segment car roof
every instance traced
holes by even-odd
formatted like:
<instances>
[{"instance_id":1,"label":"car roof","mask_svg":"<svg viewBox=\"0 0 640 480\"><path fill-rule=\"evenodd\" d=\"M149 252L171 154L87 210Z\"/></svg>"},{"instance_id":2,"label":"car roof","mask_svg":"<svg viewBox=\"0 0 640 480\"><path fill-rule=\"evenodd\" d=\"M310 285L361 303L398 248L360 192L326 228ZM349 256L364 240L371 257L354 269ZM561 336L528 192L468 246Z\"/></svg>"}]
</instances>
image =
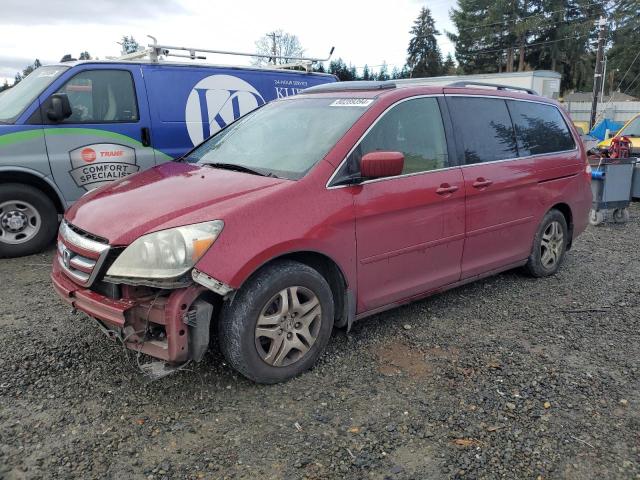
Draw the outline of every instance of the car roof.
<instances>
[{"instance_id":1,"label":"car roof","mask_svg":"<svg viewBox=\"0 0 640 480\"><path fill-rule=\"evenodd\" d=\"M290 74L310 75L317 76L336 77L332 74L317 72L308 72L299 70L243 65L215 64L191 62L180 62L163 60L156 62L148 60L133 60L107 59L105 60L76 60L46 64L43 66L66 67L74 67L80 65L92 64L105 65L142 65L158 67L176 67L183 68L187 67L198 68L208 68L235 69Z\"/></svg>"},{"instance_id":2,"label":"car roof","mask_svg":"<svg viewBox=\"0 0 640 480\"><path fill-rule=\"evenodd\" d=\"M376 81L350 81L324 84L305 89L302 94L323 94L328 96L343 97L376 98L388 95L397 95L402 92L404 96L436 94L443 94L458 95L467 94L483 96L494 96L556 104L554 100L540 96L534 91L529 89L496 84L473 82L456 82L449 85L436 86L427 82L421 84L420 79L402 79L400 80Z\"/></svg>"}]
</instances>

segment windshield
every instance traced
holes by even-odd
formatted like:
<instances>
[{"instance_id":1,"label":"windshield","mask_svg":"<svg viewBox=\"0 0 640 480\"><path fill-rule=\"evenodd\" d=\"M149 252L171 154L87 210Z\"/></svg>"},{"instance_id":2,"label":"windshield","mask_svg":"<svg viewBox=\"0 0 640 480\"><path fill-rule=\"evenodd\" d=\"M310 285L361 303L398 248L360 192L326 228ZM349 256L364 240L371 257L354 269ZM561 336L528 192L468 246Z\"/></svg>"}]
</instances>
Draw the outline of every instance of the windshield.
<instances>
[{"instance_id":1,"label":"windshield","mask_svg":"<svg viewBox=\"0 0 640 480\"><path fill-rule=\"evenodd\" d=\"M244 170L252 170L260 174L292 179L298 179L304 176L316 163L320 161L362 114L367 109L356 102L353 104L332 98L294 98L288 100L273 102L245 116L203 143L186 157L186 161L204 164L223 164L227 168L236 165ZM372 101L362 102L368 106Z\"/></svg>"},{"instance_id":2,"label":"windshield","mask_svg":"<svg viewBox=\"0 0 640 480\"><path fill-rule=\"evenodd\" d=\"M36 97L42 93L47 86L64 72L69 67L53 66L47 66L36 69L16 85L0 94L0 123L13 123L36 98Z\"/></svg>"},{"instance_id":3,"label":"windshield","mask_svg":"<svg viewBox=\"0 0 640 480\"><path fill-rule=\"evenodd\" d=\"M625 135L623 136L640 137L640 115L632 121L624 128L618 132L618 136Z\"/></svg>"}]
</instances>

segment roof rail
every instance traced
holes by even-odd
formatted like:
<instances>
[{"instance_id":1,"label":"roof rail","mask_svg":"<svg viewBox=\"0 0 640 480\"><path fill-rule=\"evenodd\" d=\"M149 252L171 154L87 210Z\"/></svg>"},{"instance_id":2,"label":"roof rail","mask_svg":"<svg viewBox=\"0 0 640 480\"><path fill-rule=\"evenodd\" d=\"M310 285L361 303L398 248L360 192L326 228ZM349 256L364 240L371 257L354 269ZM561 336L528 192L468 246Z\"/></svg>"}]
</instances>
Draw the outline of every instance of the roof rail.
<instances>
[{"instance_id":1,"label":"roof rail","mask_svg":"<svg viewBox=\"0 0 640 480\"><path fill-rule=\"evenodd\" d=\"M343 82L338 82L319 85L304 89L304 93L320 93L346 91L369 90L379 90L396 88L396 83L393 81L347 81Z\"/></svg>"},{"instance_id":2,"label":"roof rail","mask_svg":"<svg viewBox=\"0 0 640 480\"><path fill-rule=\"evenodd\" d=\"M154 36L146 35L154 41L149 44L147 49L142 50L118 57L117 60L133 60L143 58L147 56L152 62L157 63L161 57L165 57L169 56L203 60L207 58L201 53L206 53L241 56L275 59L291 60L293 62L277 65L273 65L273 68L285 69L302 68L309 72L314 63L329 61L336 47L332 47L327 57L323 58L292 56L276 55L217 50L189 47L165 45L158 44ZM188 54L176 53L173 51L184 51Z\"/></svg>"},{"instance_id":3,"label":"roof rail","mask_svg":"<svg viewBox=\"0 0 640 480\"><path fill-rule=\"evenodd\" d=\"M527 88L505 85L488 83L471 81L456 81L458 82L451 83L446 86L451 87L463 87L474 86L494 88L497 90L510 91L522 91L532 95L538 95L536 91Z\"/></svg>"}]
</instances>

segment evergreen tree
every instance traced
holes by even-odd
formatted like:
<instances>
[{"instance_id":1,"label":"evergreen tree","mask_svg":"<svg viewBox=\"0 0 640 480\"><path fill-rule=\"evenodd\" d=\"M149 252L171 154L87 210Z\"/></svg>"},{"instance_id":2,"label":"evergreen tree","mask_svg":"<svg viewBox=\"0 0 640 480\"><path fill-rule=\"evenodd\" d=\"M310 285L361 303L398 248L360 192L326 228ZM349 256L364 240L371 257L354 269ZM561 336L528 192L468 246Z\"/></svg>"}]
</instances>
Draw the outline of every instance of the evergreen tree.
<instances>
[{"instance_id":1,"label":"evergreen tree","mask_svg":"<svg viewBox=\"0 0 640 480\"><path fill-rule=\"evenodd\" d=\"M611 47L607 53L608 60L606 86L610 90L616 90L620 84L620 91L640 98L640 58L634 59L638 53L638 39L640 39L640 20L638 14L640 10L640 0L620 0L612 12L613 18L611 38Z\"/></svg>"},{"instance_id":2,"label":"evergreen tree","mask_svg":"<svg viewBox=\"0 0 640 480\"><path fill-rule=\"evenodd\" d=\"M79 60L90 60L92 59L91 56L88 51L84 51L80 53Z\"/></svg>"},{"instance_id":3,"label":"evergreen tree","mask_svg":"<svg viewBox=\"0 0 640 480\"><path fill-rule=\"evenodd\" d=\"M20 73L16 73L15 78L14 76L14 81L13 86L17 85L23 78L21 74Z\"/></svg>"},{"instance_id":4,"label":"evergreen tree","mask_svg":"<svg viewBox=\"0 0 640 480\"><path fill-rule=\"evenodd\" d=\"M446 75L456 75L456 65L451 53L447 54L447 55L446 59L443 64L443 74Z\"/></svg>"},{"instance_id":5,"label":"evergreen tree","mask_svg":"<svg viewBox=\"0 0 640 480\"><path fill-rule=\"evenodd\" d=\"M5 79L3 84L4 85L0 86L0 92L1 92L10 88L10 86L7 79Z\"/></svg>"},{"instance_id":6,"label":"evergreen tree","mask_svg":"<svg viewBox=\"0 0 640 480\"><path fill-rule=\"evenodd\" d=\"M395 66L392 68L391 79L397 79L401 78L399 69Z\"/></svg>"},{"instance_id":7,"label":"evergreen tree","mask_svg":"<svg viewBox=\"0 0 640 480\"><path fill-rule=\"evenodd\" d=\"M348 67L341 58L331 61L329 67L329 73L334 75L341 81L347 81L356 80L357 78L355 67L351 66Z\"/></svg>"},{"instance_id":8,"label":"evergreen tree","mask_svg":"<svg viewBox=\"0 0 640 480\"><path fill-rule=\"evenodd\" d=\"M386 63L387 62L383 62L378 72L377 77L376 77L378 81L385 81L390 79L388 71L388 67Z\"/></svg>"},{"instance_id":9,"label":"evergreen tree","mask_svg":"<svg viewBox=\"0 0 640 480\"><path fill-rule=\"evenodd\" d=\"M411 77L421 77L436 76L442 74L442 56L435 36L441 34L436 30L434 20L428 8L422 7L419 15L410 31L412 37L409 44L407 62Z\"/></svg>"},{"instance_id":10,"label":"evergreen tree","mask_svg":"<svg viewBox=\"0 0 640 480\"><path fill-rule=\"evenodd\" d=\"M362 79L363 80L373 80L372 75L367 64L366 63L363 70Z\"/></svg>"}]
</instances>

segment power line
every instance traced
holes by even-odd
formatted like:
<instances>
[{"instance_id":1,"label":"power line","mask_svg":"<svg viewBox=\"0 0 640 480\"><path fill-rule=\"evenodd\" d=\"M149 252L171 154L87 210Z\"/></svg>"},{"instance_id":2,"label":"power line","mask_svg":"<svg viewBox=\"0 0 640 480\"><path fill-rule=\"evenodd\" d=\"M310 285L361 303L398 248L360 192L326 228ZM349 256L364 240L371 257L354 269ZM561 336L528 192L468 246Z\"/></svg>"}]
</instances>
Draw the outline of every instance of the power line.
<instances>
[{"instance_id":1,"label":"power line","mask_svg":"<svg viewBox=\"0 0 640 480\"><path fill-rule=\"evenodd\" d=\"M566 9L556 10L557 11L543 12L539 13L512 19L505 20L484 25L472 26L462 29L458 29L458 32L465 31L473 29L482 28L486 28L491 26L507 24L513 22L513 23L540 16L545 16L550 15L554 13L566 12ZM596 2L580 6L580 8L586 8L591 6L598 5L605 6L606 0Z\"/></svg>"},{"instance_id":2,"label":"power line","mask_svg":"<svg viewBox=\"0 0 640 480\"><path fill-rule=\"evenodd\" d=\"M638 78L640 78L640 71L636 76L631 82L627 88L623 93L625 93L625 94L630 91Z\"/></svg>"},{"instance_id":3,"label":"power line","mask_svg":"<svg viewBox=\"0 0 640 480\"><path fill-rule=\"evenodd\" d=\"M547 41L531 43L524 45L524 49L534 46L549 44L571 39L577 39L590 36L590 33L577 36L567 37ZM493 49L485 50L476 50L467 52L465 55L470 54L478 54L499 52L503 51L508 50L509 46L504 48ZM521 48L518 46L514 46L510 48Z\"/></svg>"}]
</instances>

